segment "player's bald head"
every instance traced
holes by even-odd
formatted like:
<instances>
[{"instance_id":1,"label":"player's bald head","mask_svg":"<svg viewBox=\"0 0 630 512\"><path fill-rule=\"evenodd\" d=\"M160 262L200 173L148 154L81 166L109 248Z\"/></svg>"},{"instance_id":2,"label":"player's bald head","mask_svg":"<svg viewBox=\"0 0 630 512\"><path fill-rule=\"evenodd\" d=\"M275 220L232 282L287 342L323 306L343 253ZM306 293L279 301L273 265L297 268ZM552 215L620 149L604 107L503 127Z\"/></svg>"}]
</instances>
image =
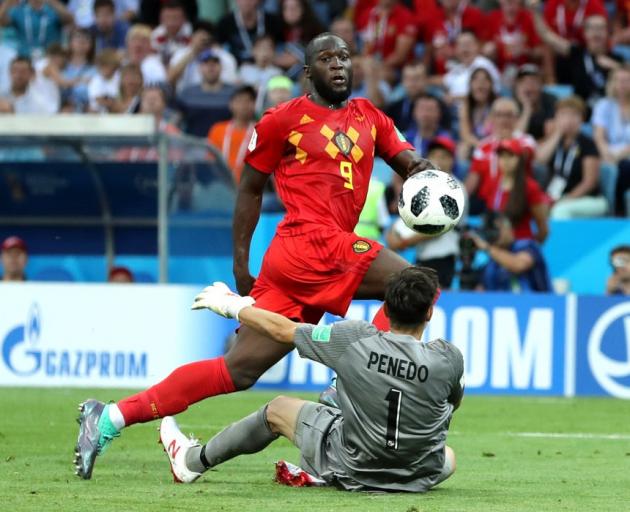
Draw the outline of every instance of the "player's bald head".
<instances>
[{"instance_id":1,"label":"player's bald head","mask_svg":"<svg viewBox=\"0 0 630 512\"><path fill-rule=\"evenodd\" d=\"M324 32L314 37L308 44L305 50L305 65L310 66L315 59L318 53L326 49L331 49L341 47L349 50L346 42L340 37L329 32Z\"/></svg>"}]
</instances>

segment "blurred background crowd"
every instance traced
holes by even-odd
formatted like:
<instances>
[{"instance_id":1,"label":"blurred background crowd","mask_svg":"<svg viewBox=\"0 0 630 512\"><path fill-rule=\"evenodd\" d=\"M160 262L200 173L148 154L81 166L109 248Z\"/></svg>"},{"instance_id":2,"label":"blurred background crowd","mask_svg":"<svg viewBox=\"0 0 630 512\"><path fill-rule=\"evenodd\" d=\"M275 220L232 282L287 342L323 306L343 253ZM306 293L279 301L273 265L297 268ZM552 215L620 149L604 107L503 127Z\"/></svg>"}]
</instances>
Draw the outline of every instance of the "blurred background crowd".
<instances>
[{"instance_id":1,"label":"blurred background crowd","mask_svg":"<svg viewBox=\"0 0 630 512\"><path fill-rule=\"evenodd\" d=\"M443 287L450 288L458 258L471 273L459 283L470 288L551 290L551 285L539 247L549 235L549 220L630 215L630 63L630 2L623 0L497 0L0 0L0 122L7 123L11 114L97 113L103 115L120 113L153 115L160 131L204 138L222 154L238 184L247 145L255 122L266 109L306 92L302 69L305 46L314 35L327 30L343 38L352 50L354 69L353 97L367 97L394 119L395 124L420 153L463 181L469 197L470 215L482 218L478 229L427 240L393 221L402 180L378 165L358 231L367 237L383 237L392 249L415 249L415 260L438 268ZM481 272L472 269L472 258L481 251L497 268ZM625 247L615 261L630 269ZM516 285L513 276L525 276Z\"/></svg>"}]
</instances>

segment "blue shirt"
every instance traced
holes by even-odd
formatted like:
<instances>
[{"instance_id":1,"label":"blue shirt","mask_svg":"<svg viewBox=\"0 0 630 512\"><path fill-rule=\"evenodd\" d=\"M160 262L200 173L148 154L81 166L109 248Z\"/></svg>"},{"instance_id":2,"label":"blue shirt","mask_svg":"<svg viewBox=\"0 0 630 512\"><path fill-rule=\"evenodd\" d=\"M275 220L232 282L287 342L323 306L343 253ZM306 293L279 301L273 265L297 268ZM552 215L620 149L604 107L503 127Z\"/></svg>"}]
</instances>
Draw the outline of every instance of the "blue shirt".
<instances>
[{"instance_id":1,"label":"blue shirt","mask_svg":"<svg viewBox=\"0 0 630 512\"><path fill-rule=\"evenodd\" d=\"M69 64L62 70L62 76L66 79L72 79L79 78L84 79L79 83L62 91L63 99L71 102L74 106L76 112L82 112L86 110L89 102L88 93L88 85L89 81L96 73L96 68L90 64L79 67Z\"/></svg>"},{"instance_id":2,"label":"blue shirt","mask_svg":"<svg viewBox=\"0 0 630 512\"><path fill-rule=\"evenodd\" d=\"M483 272L482 283L485 289L489 291L519 291L546 292L552 291L551 282L545 261L539 246L534 240L528 239L515 240L508 250L513 253L526 251L531 255L534 260L534 264L532 268L525 272L518 275L512 274L493 260L490 260L484 268Z\"/></svg>"},{"instance_id":3,"label":"blue shirt","mask_svg":"<svg viewBox=\"0 0 630 512\"><path fill-rule=\"evenodd\" d=\"M126 36L129 26L127 23L121 20L116 20L111 33L109 34L105 34L99 31L95 24L89 29L94 38L95 44L95 52L98 53L102 50L107 48L116 49L121 49L125 48Z\"/></svg>"},{"instance_id":4,"label":"blue shirt","mask_svg":"<svg viewBox=\"0 0 630 512\"><path fill-rule=\"evenodd\" d=\"M177 99L177 105L182 114L186 133L200 137L207 137L209 130L214 123L229 119L231 115L229 108L229 103L234 90L232 86L225 85L218 91L209 92L204 90L201 85L196 85L184 89Z\"/></svg>"},{"instance_id":5,"label":"blue shirt","mask_svg":"<svg viewBox=\"0 0 630 512\"><path fill-rule=\"evenodd\" d=\"M29 3L23 3L10 9L8 13L12 25L16 31L18 42L18 53L22 56L32 56L34 49L43 55L46 49L50 44L61 41L61 31L62 25L61 20L53 8L46 4L40 9L33 9Z\"/></svg>"}]
</instances>

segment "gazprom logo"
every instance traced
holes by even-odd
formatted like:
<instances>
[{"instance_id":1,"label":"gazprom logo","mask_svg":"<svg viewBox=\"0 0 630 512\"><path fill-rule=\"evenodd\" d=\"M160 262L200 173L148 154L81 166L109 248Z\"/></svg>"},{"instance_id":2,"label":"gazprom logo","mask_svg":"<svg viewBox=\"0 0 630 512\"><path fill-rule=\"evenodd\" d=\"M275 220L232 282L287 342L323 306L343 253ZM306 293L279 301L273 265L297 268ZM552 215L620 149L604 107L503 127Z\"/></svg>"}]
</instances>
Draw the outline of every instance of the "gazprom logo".
<instances>
[{"instance_id":1,"label":"gazprom logo","mask_svg":"<svg viewBox=\"0 0 630 512\"><path fill-rule=\"evenodd\" d=\"M593 375L600 386L611 395L621 398L630 398L630 302L624 302L607 310L597 321L591 331L588 342L588 360Z\"/></svg>"},{"instance_id":2,"label":"gazprom logo","mask_svg":"<svg viewBox=\"0 0 630 512\"><path fill-rule=\"evenodd\" d=\"M24 324L18 325L9 330L2 342L2 359L5 366L14 374L21 377L37 375L56 378L145 378L147 374L147 366L148 356L146 352L133 352L93 350L63 349L63 343L58 342L54 344L56 349L48 348L43 341L43 324L39 306L35 303L31 306Z\"/></svg>"}]
</instances>

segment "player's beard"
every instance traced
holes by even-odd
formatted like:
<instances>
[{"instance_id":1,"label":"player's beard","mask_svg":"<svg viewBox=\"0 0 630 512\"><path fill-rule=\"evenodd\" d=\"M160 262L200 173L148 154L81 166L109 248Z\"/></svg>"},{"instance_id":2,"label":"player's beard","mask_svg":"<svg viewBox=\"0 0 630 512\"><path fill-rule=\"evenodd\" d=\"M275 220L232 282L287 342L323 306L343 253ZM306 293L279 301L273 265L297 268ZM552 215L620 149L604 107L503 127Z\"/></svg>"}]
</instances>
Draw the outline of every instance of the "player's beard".
<instances>
[{"instance_id":1,"label":"player's beard","mask_svg":"<svg viewBox=\"0 0 630 512\"><path fill-rule=\"evenodd\" d=\"M338 104L348 99L351 94L353 77L351 71L348 71L346 86L343 90L333 90L321 76L312 76L312 85L314 89L319 95L322 98L331 104Z\"/></svg>"}]
</instances>

